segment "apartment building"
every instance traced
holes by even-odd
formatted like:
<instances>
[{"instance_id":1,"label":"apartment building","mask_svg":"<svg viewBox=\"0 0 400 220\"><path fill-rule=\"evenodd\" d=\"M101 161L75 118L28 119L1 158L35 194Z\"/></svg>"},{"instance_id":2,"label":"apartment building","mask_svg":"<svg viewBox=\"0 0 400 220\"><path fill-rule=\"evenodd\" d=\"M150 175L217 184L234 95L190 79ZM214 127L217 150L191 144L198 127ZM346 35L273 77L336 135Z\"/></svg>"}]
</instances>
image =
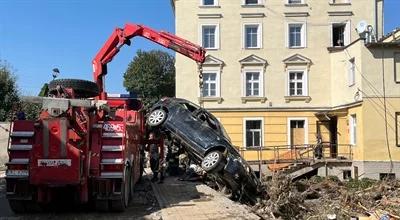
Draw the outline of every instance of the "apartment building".
<instances>
[{"instance_id":1,"label":"apartment building","mask_svg":"<svg viewBox=\"0 0 400 220\"><path fill-rule=\"evenodd\" d=\"M207 57L203 67L202 88L198 87L200 80L197 76L197 65L181 55L176 55L176 96L190 100L208 109L222 122L234 145L238 147L247 160L254 161L290 157L301 157L304 152L310 153L317 143L323 143L329 147L323 152L325 158L336 159L345 159L350 162L343 167L324 173L330 175L378 178L384 176L400 175L399 119L395 120L400 111L399 41L396 33L383 37L383 0L172 0L171 4L175 13L176 34L201 45L207 49ZM361 20L370 25L371 43L366 44L356 29ZM385 87L382 79L385 75Z\"/></svg>"}]
</instances>

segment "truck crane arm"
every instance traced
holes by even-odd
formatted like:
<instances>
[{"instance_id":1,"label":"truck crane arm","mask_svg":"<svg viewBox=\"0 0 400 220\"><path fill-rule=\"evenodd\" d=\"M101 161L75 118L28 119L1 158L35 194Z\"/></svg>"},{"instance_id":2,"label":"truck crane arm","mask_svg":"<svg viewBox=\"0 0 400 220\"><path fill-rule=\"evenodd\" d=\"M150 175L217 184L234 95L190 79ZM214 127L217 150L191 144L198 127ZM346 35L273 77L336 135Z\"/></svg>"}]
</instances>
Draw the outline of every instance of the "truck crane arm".
<instances>
[{"instance_id":1,"label":"truck crane arm","mask_svg":"<svg viewBox=\"0 0 400 220\"><path fill-rule=\"evenodd\" d=\"M145 26L129 23L127 23L124 28L116 28L104 45L96 55L92 62L93 64L93 73L94 79L99 88L99 99L106 99L107 95L104 90L105 76L107 73L107 64L112 61L112 60L119 51L122 46L131 44L130 39L137 36L140 36L167 48L171 49L196 61L200 65L205 61L205 50L201 47L186 40L169 33L162 31L157 31Z\"/></svg>"}]
</instances>

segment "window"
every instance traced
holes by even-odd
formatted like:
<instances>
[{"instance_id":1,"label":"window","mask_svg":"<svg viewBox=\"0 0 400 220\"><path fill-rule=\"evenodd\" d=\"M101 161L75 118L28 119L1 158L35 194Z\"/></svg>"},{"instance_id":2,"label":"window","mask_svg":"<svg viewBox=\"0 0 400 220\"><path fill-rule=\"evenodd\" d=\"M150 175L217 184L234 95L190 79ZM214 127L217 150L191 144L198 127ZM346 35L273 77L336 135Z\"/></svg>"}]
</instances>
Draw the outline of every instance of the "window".
<instances>
[{"instance_id":1,"label":"window","mask_svg":"<svg viewBox=\"0 0 400 220\"><path fill-rule=\"evenodd\" d=\"M290 123L290 127L293 128L304 128L305 121L303 120L291 120Z\"/></svg>"},{"instance_id":2,"label":"window","mask_svg":"<svg viewBox=\"0 0 400 220\"><path fill-rule=\"evenodd\" d=\"M400 83L400 53L395 53L394 56L394 66L395 64L394 68L395 80L396 83Z\"/></svg>"},{"instance_id":3,"label":"window","mask_svg":"<svg viewBox=\"0 0 400 220\"><path fill-rule=\"evenodd\" d=\"M203 81L202 96L205 97L215 97L219 96L217 88L219 83L218 84L217 73L215 72L207 72L203 73Z\"/></svg>"},{"instance_id":4,"label":"window","mask_svg":"<svg viewBox=\"0 0 400 220\"><path fill-rule=\"evenodd\" d=\"M289 71L289 83L288 87L289 92L289 96L306 96L307 94L306 84L305 79L305 72L303 71Z\"/></svg>"},{"instance_id":5,"label":"window","mask_svg":"<svg viewBox=\"0 0 400 220\"><path fill-rule=\"evenodd\" d=\"M244 27L244 47L247 48L261 48L261 33L262 33L260 24L245 24Z\"/></svg>"},{"instance_id":6,"label":"window","mask_svg":"<svg viewBox=\"0 0 400 220\"><path fill-rule=\"evenodd\" d=\"M246 72L246 87L245 85L246 91L246 96L260 96L260 72Z\"/></svg>"},{"instance_id":7,"label":"window","mask_svg":"<svg viewBox=\"0 0 400 220\"><path fill-rule=\"evenodd\" d=\"M219 30L218 25L202 25L201 36L201 38L202 46L207 49L218 49L219 47Z\"/></svg>"},{"instance_id":8,"label":"window","mask_svg":"<svg viewBox=\"0 0 400 220\"><path fill-rule=\"evenodd\" d=\"M288 44L289 48L304 47L305 47L305 24L299 23L290 23L292 24L288 24Z\"/></svg>"},{"instance_id":9,"label":"window","mask_svg":"<svg viewBox=\"0 0 400 220\"><path fill-rule=\"evenodd\" d=\"M330 4L347 4L351 3L351 0L330 0Z\"/></svg>"},{"instance_id":10,"label":"window","mask_svg":"<svg viewBox=\"0 0 400 220\"><path fill-rule=\"evenodd\" d=\"M214 6L218 5L218 0L201 0L201 5L204 6Z\"/></svg>"},{"instance_id":11,"label":"window","mask_svg":"<svg viewBox=\"0 0 400 220\"><path fill-rule=\"evenodd\" d=\"M395 180L396 178L396 177L395 173L380 173L379 176L380 180Z\"/></svg>"},{"instance_id":12,"label":"window","mask_svg":"<svg viewBox=\"0 0 400 220\"><path fill-rule=\"evenodd\" d=\"M301 146L308 143L308 119L306 118L288 118L287 131L288 138L287 138L289 147L290 146Z\"/></svg>"},{"instance_id":13,"label":"window","mask_svg":"<svg viewBox=\"0 0 400 220\"><path fill-rule=\"evenodd\" d=\"M348 86L353 86L355 83L355 59L353 58L349 60L348 73Z\"/></svg>"},{"instance_id":14,"label":"window","mask_svg":"<svg viewBox=\"0 0 400 220\"><path fill-rule=\"evenodd\" d=\"M260 1L262 0L244 0L244 5L256 5L261 4Z\"/></svg>"},{"instance_id":15,"label":"window","mask_svg":"<svg viewBox=\"0 0 400 220\"><path fill-rule=\"evenodd\" d=\"M244 141L245 139L245 146L246 148L257 147L261 147L262 145L262 133L263 133L262 129L263 125L262 124L262 120L254 119L246 119L244 120L245 124L245 136Z\"/></svg>"},{"instance_id":16,"label":"window","mask_svg":"<svg viewBox=\"0 0 400 220\"><path fill-rule=\"evenodd\" d=\"M355 114L350 116L349 124L350 128L350 144L354 145L356 144L357 136L357 119Z\"/></svg>"},{"instance_id":17,"label":"window","mask_svg":"<svg viewBox=\"0 0 400 220\"><path fill-rule=\"evenodd\" d=\"M396 112L395 115L395 123L396 139L396 143L397 147L400 147L400 112Z\"/></svg>"},{"instance_id":18,"label":"window","mask_svg":"<svg viewBox=\"0 0 400 220\"><path fill-rule=\"evenodd\" d=\"M344 180L348 180L352 178L351 174L351 170L343 170L343 178Z\"/></svg>"},{"instance_id":19,"label":"window","mask_svg":"<svg viewBox=\"0 0 400 220\"><path fill-rule=\"evenodd\" d=\"M336 47L340 47L345 46L349 44L350 38L349 24L347 22L345 23L333 23L331 26L331 32L332 34L331 38L332 42L331 41L331 46Z\"/></svg>"},{"instance_id":20,"label":"window","mask_svg":"<svg viewBox=\"0 0 400 220\"><path fill-rule=\"evenodd\" d=\"M303 2L303 0L288 0L288 4L302 4Z\"/></svg>"}]
</instances>

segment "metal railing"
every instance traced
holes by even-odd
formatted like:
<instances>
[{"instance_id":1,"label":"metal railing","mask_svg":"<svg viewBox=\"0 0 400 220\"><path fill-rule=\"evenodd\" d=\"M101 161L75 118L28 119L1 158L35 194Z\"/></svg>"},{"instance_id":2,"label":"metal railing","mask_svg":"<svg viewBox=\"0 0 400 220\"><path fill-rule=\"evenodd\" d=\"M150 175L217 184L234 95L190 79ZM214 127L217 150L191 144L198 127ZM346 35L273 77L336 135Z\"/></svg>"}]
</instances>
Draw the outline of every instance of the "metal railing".
<instances>
[{"instance_id":1,"label":"metal railing","mask_svg":"<svg viewBox=\"0 0 400 220\"><path fill-rule=\"evenodd\" d=\"M352 160L353 156L352 145L348 144L339 144L324 143L320 144L289 145L269 146L258 147L250 148L238 148L241 155L243 157L250 163L271 164L288 163L311 162L317 160Z\"/></svg>"}]
</instances>

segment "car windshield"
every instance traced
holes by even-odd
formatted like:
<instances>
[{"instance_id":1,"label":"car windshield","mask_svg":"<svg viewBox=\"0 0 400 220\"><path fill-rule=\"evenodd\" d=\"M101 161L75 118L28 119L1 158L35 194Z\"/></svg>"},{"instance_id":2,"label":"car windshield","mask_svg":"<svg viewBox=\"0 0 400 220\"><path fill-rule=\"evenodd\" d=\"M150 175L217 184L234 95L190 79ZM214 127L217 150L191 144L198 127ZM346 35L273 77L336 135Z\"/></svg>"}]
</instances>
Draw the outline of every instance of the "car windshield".
<instances>
[{"instance_id":1,"label":"car windshield","mask_svg":"<svg viewBox=\"0 0 400 220\"><path fill-rule=\"evenodd\" d=\"M222 132L222 133L226 138L228 140L231 142L231 140L229 136L228 135L228 134L225 129L222 125L223 124L220 124L220 128Z\"/></svg>"}]
</instances>

